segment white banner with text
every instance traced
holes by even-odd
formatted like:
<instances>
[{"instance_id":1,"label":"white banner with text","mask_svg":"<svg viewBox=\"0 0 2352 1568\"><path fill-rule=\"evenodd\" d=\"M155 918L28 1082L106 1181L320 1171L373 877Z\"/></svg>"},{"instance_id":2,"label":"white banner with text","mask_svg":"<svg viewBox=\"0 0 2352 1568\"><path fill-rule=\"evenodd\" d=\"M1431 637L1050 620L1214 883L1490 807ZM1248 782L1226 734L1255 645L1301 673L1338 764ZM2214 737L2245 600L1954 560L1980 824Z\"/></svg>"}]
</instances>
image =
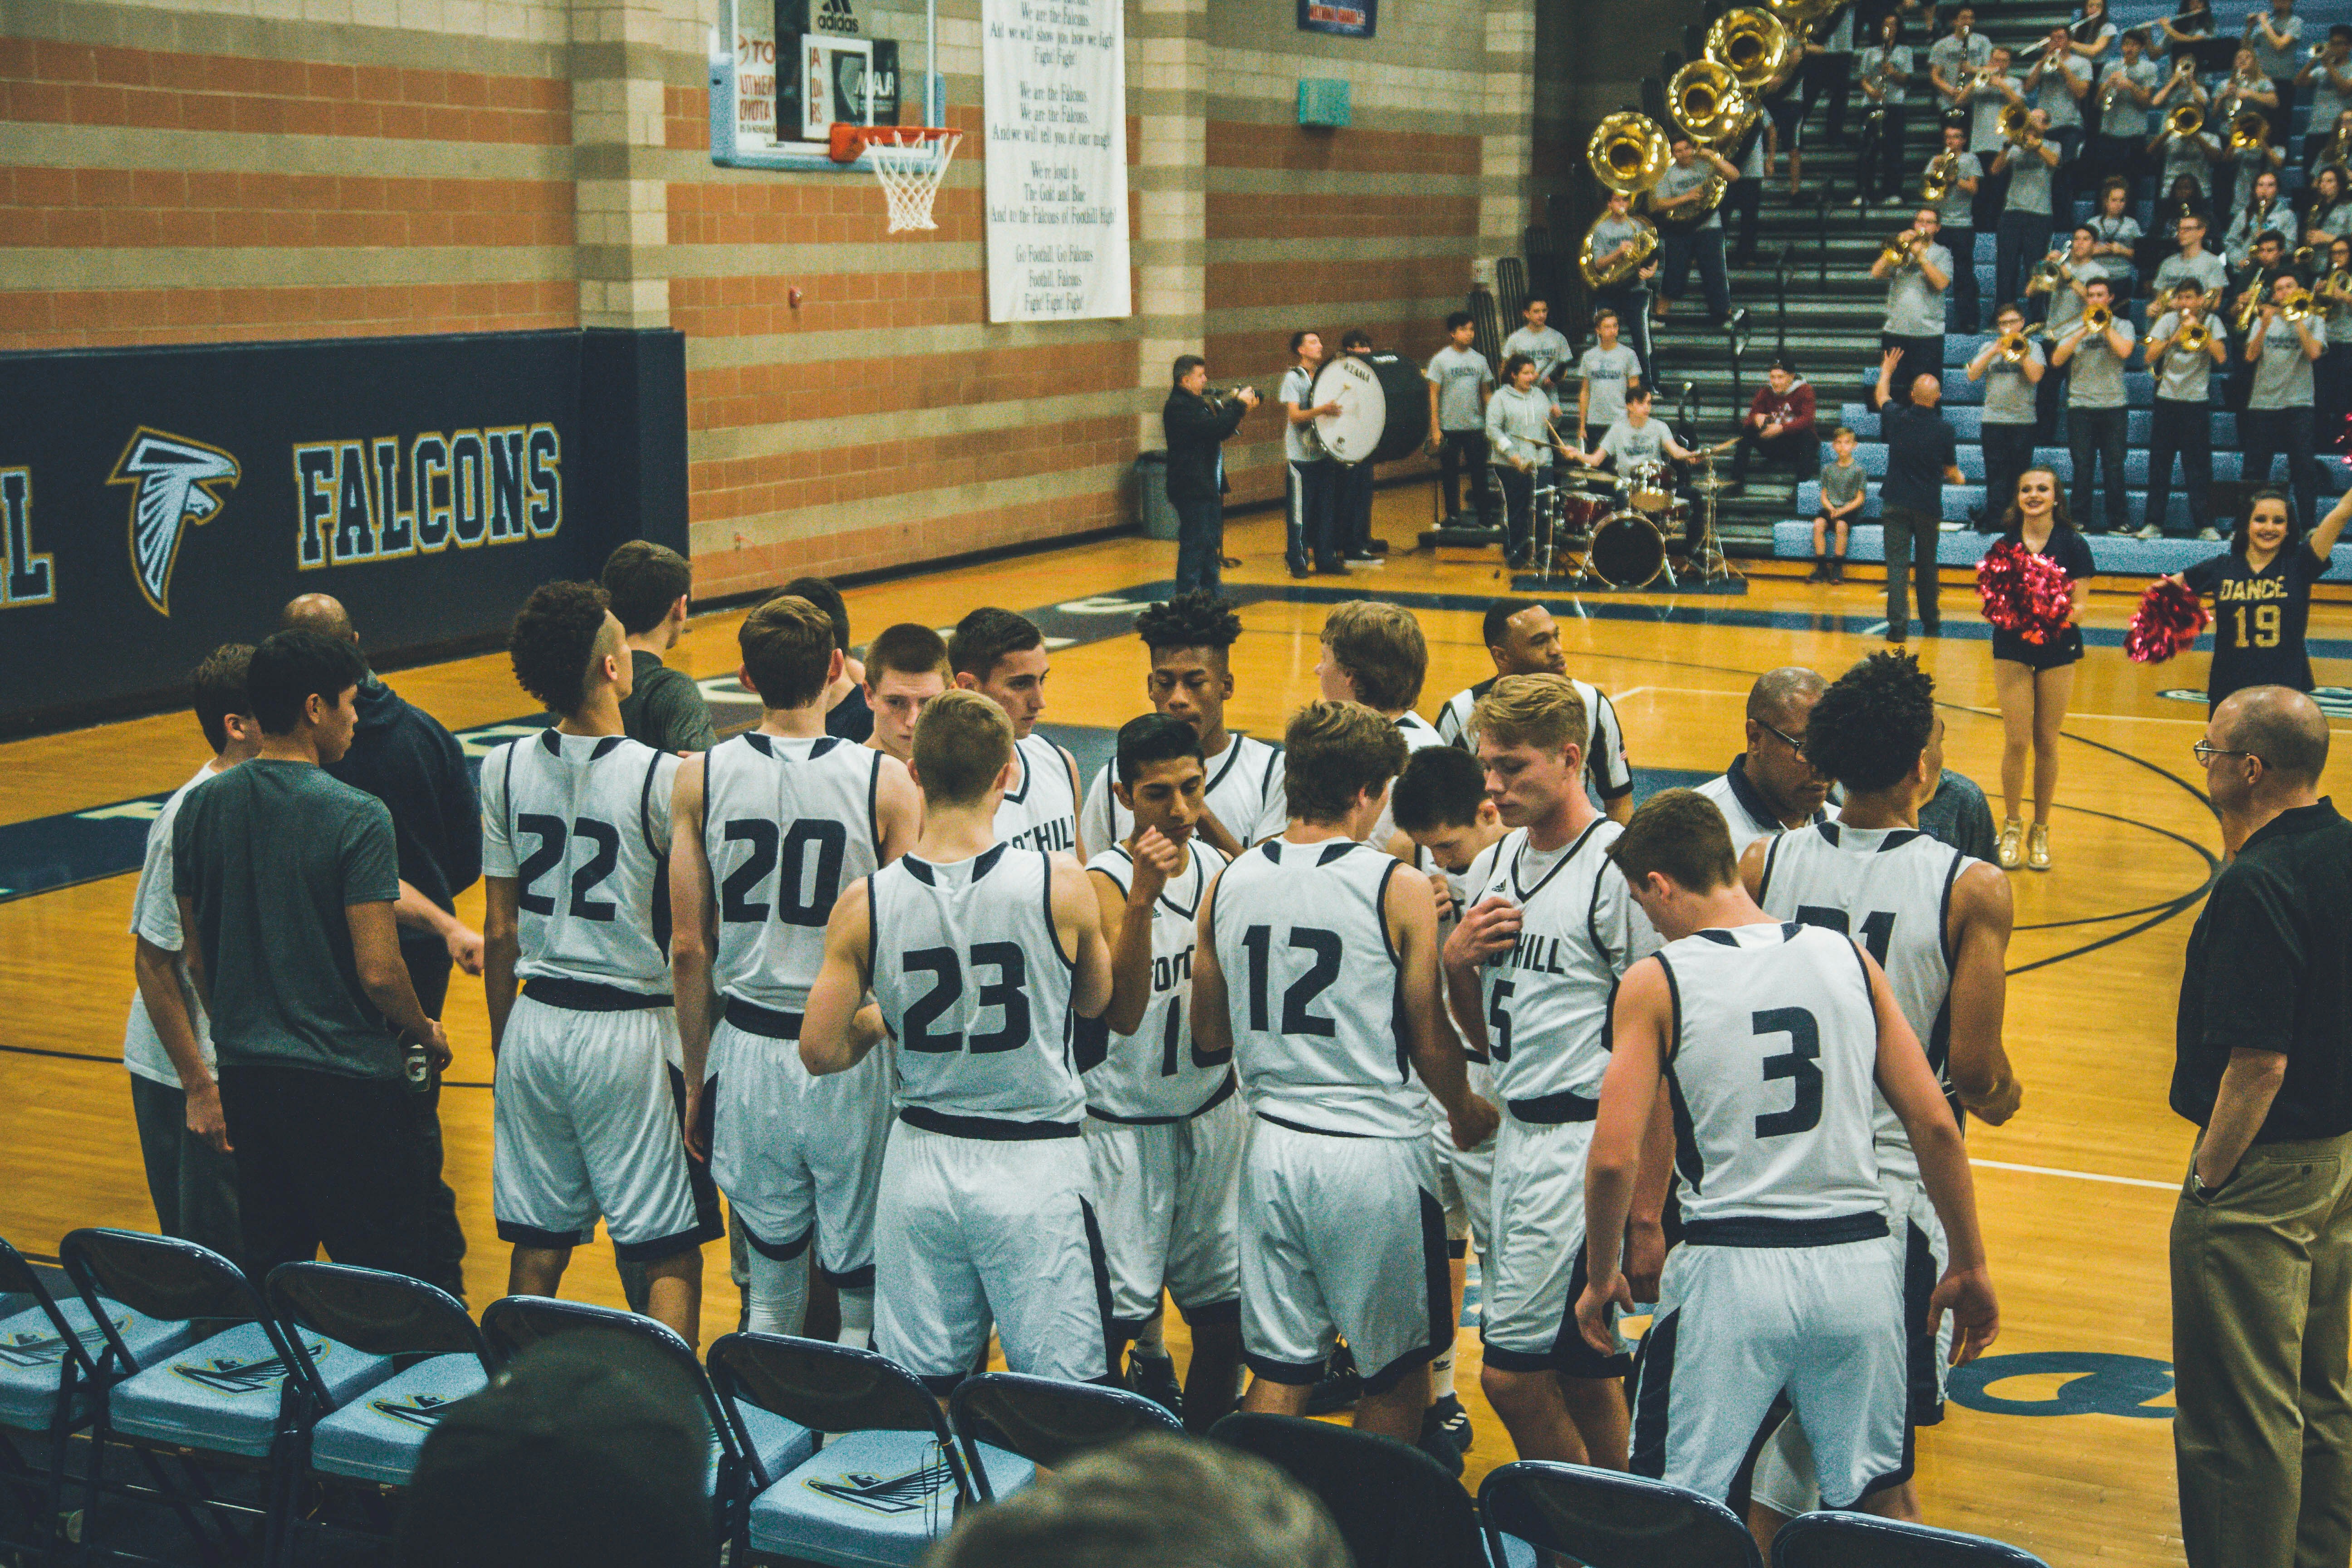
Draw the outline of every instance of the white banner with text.
<instances>
[{"instance_id":1,"label":"white banner with text","mask_svg":"<svg viewBox=\"0 0 2352 1568\"><path fill-rule=\"evenodd\" d=\"M992 322L1127 317L1131 313L1122 9L1118 0L982 0L988 274Z\"/></svg>"}]
</instances>

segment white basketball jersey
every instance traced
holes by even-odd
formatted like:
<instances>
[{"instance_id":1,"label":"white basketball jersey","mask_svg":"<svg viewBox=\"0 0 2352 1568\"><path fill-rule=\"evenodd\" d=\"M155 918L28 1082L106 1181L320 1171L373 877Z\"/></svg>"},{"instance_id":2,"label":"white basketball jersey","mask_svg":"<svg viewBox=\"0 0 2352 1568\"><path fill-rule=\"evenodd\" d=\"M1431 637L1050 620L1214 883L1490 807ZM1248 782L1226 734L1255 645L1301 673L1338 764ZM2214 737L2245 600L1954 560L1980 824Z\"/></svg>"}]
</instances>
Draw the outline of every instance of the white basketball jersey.
<instances>
[{"instance_id":1,"label":"white basketball jersey","mask_svg":"<svg viewBox=\"0 0 2352 1568\"><path fill-rule=\"evenodd\" d=\"M1588 682L1570 677L1584 705L1587 717L1586 773L1593 792L1603 800L1619 797L1630 791L1633 783L1619 716L1608 697ZM1440 710L1434 728L1444 742L1475 755L1478 739L1473 720L1475 705L1500 678L1496 676L1456 693Z\"/></svg>"},{"instance_id":2,"label":"white basketball jersey","mask_svg":"<svg viewBox=\"0 0 2352 1568\"><path fill-rule=\"evenodd\" d=\"M1569 1094L1596 1100L1608 1058L1603 1042L1617 980L1632 963L1660 947L1658 934L1631 899L1628 884L1607 857L1608 847L1624 831L1619 824L1601 817L1553 858L1531 850L1526 828L1513 831L1473 862L1466 909L1496 893L1520 906L1522 924L1515 947L1489 961L1481 974L1481 994L1496 1089L1507 1101L1520 1102Z\"/></svg>"},{"instance_id":3,"label":"white basketball jersey","mask_svg":"<svg viewBox=\"0 0 2352 1568\"><path fill-rule=\"evenodd\" d=\"M878 868L880 836L874 811L882 754L836 737L782 737L753 731L722 742L706 753L703 839L717 903L719 931L712 974L719 994L777 1012L800 1013L823 961L826 923L842 889Z\"/></svg>"},{"instance_id":4,"label":"white basketball jersey","mask_svg":"<svg viewBox=\"0 0 2352 1568\"><path fill-rule=\"evenodd\" d=\"M1394 719L1395 725L1404 739L1408 756L1418 751L1446 744L1436 730L1416 713L1409 710ZM1381 816L1367 842L1376 847L1385 847L1396 832L1392 811L1392 799L1384 798Z\"/></svg>"},{"instance_id":5,"label":"white basketball jersey","mask_svg":"<svg viewBox=\"0 0 2352 1568\"><path fill-rule=\"evenodd\" d=\"M1062 950L1050 910L1049 856L1041 851L1000 845L971 859L940 865L907 855L871 877L871 991L896 1044L900 1110L940 1116L1076 1124L1086 1101L1072 1050L1069 1005L1074 963Z\"/></svg>"},{"instance_id":6,"label":"white basketball jersey","mask_svg":"<svg viewBox=\"0 0 2352 1568\"><path fill-rule=\"evenodd\" d=\"M1940 1083L1948 1083L1949 999L1952 957L1948 934L1951 894L1960 873L1976 861L1916 828L1863 829L1833 821L1781 836L1767 849L1759 904L1774 915L1851 935L1861 942L1883 968L1898 1005L1922 1044ZM1880 1097L1877 1134L1881 1164L1916 1176L1916 1164L1905 1127Z\"/></svg>"},{"instance_id":7,"label":"white basketball jersey","mask_svg":"<svg viewBox=\"0 0 2352 1568\"><path fill-rule=\"evenodd\" d=\"M671 789L681 759L620 736L574 736L550 728L497 748L485 759L480 784L484 830L483 873L517 882L520 953L519 978L573 978L649 994L668 993L667 869Z\"/></svg>"},{"instance_id":8,"label":"white basketball jersey","mask_svg":"<svg viewBox=\"0 0 2352 1568\"><path fill-rule=\"evenodd\" d=\"M1249 737L1233 734L1224 751L1206 759L1205 804L1243 847L1283 832L1287 824L1286 785L1281 748ZM1087 844L1094 853L1125 840L1133 830L1132 814L1119 805L1111 788L1116 760L1098 771L1089 787L1079 818Z\"/></svg>"},{"instance_id":9,"label":"white basketball jersey","mask_svg":"<svg viewBox=\"0 0 2352 1568\"><path fill-rule=\"evenodd\" d=\"M1196 837L1189 843L1190 868L1167 883L1152 910L1152 991L1136 1031L1118 1036L1097 1021L1078 1020L1074 1027L1083 1047L1091 1037L1108 1049L1103 1060L1085 1072L1087 1103L1097 1113L1121 1120L1184 1118L1204 1106L1225 1085L1232 1073L1230 1053L1205 1058L1194 1045L1189 1022L1199 902L1227 859ZM1124 845L1116 845L1091 859L1088 868L1106 874L1124 893L1132 887L1134 863Z\"/></svg>"},{"instance_id":10,"label":"white basketball jersey","mask_svg":"<svg viewBox=\"0 0 2352 1568\"><path fill-rule=\"evenodd\" d=\"M1791 922L1708 929L1668 944L1660 952L1675 1001L1676 1022L1668 1069L1685 1225L1724 1220L1822 1220L1886 1212L1873 1143L1876 1023L1864 963L1853 943L1832 931Z\"/></svg>"},{"instance_id":11,"label":"white basketball jersey","mask_svg":"<svg viewBox=\"0 0 2352 1568\"><path fill-rule=\"evenodd\" d=\"M1043 734L1034 733L1016 742L1017 777L1002 801L993 825L996 840L1019 847L1076 853L1076 802L1071 781L1070 765L1062 749Z\"/></svg>"},{"instance_id":12,"label":"white basketball jersey","mask_svg":"<svg viewBox=\"0 0 2352 1568\"><path fill-rule=\"evenodd\" d=\"M1253 847L1226 868L1213 895L1212 934L1227 992L1237 1070L1253 1109L1271 1120L1321 1133L1399 1138L1425 1136L1431 1125L1430 1102L1413 1072L1398 1020L1400 970L1381 910L1389 878L1414 874L1402 861L1363 844L1339 838L1302 845L1276 838Z\"/></svg>"}]
</instances>

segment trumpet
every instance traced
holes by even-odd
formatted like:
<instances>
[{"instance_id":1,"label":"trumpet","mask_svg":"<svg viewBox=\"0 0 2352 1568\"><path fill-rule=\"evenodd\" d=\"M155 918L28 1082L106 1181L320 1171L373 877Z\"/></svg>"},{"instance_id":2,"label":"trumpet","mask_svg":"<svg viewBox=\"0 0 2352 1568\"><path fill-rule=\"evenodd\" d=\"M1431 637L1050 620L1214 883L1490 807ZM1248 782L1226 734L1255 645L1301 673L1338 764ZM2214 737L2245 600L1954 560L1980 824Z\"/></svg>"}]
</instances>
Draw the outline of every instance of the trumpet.
<instances>
[{"instance_id":1,"label":"trumpet","mask_svg":"<svg viewBox=\"0 0 2352 1568\"><path fill-rule=\"evenodd\" d=\"M2167 112L2166 132L2177 139L2185 140L2201 133L2205 119L2203 109L2196 104L2182 104Z\"/></svg>"},{"instance_id":2,"label":"trumpet","mask_svg":"<svg viewBox=\"0 0 2352 1568\"><path fill-rule=\"evenodd\" d=\"M2235 330L2242 334L2249 331L2261 310L2264 290L2263 283L2258 281L2245 290L2242 301L2234 320Z\"/></svg>"},{"instance_id":3,"label":"trumpet","mask_svg":"<svg viewBox=\"0 0 2352 1568\"><path fill-rule=\"evenodd\" d=\"M2231 151L2234 153L2245 152L2266 145L2269 139L2269 125L2265 117L2255 110L2241 109L2230 118L2228 141Z\"/></svg>"},{"instance_id":4,"label":"trumpet","mask_svg":"<svg viewBox=\"0 0 2352 1568\"><path fill-rule=\"evenodd\" d=\"M2352 270L2337 268L2327 275L2321 284L2319 291L2325 300L2323 308L2328 314L2334 314L2352 303Z\"/></svg>"},{"instance_id":5,"label":"trumpet","mask_svg":"<svg viewBox=\"0 0 2352 1568\"><path fill-rule=\"evenodd\" d=\"M1922 201L1931 205L1940 205L1948 197L1957 181L1957 155L1948 152L1938 155L1931 161L1924 174L1920 192Z\"/></svg>"},{"instance_id":6,"label":"trumpet","mask_svg":"<svg viewBox=\"0 0 2352 1568\"><path fill-rule=\"evenodd\" d=\"M1879 263L1899 270L1916 265L1916 258L1912 247L1919 237L1916 229L1906 229L1886 242L1878 258Z\"/></svg>"}]
</instances>

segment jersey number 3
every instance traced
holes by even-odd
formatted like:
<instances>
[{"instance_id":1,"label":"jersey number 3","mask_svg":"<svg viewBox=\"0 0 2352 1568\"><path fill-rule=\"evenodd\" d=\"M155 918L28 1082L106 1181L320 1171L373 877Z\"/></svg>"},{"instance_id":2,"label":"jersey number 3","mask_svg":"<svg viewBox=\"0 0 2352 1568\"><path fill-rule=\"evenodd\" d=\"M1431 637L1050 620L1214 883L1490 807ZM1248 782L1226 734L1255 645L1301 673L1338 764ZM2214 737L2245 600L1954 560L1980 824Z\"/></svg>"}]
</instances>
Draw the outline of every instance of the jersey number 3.
<instances>
[{"instance_id":1,"label":"jersey number 3","mask_svg":"<svg viewBox=\"0 0 2352 1568\"><path fill-rule=\"evenodd\" d=\"M1761 1058L1762 1078L1767 1084L1784 1079L1792 1080L1793 1099L1789 1110L1756 1115L1755 1132L1759 1138L1785 1136L1808 1131L1818 1126L1822 1113L1823 1079L1819 1066L1820 1035L1817 1020L1809 1010L1798 1006L1756 1011L1751 1016L1752 1033L1759 1037L1775 1035L1788 1035L1791 1049Z\"/></svg>"}]
</instances>

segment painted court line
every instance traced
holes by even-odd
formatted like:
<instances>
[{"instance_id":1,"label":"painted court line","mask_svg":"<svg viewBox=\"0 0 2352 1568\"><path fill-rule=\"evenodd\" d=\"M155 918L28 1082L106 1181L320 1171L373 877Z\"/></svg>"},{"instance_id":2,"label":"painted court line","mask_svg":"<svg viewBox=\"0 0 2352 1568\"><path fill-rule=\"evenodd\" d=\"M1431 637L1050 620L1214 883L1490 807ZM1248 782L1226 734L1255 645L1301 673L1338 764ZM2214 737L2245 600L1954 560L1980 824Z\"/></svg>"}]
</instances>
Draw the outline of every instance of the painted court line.
<instances>
[{"instance_id":1,"label":"painted court line","mask_svg":"<svg viewBox=\"0 0 2352 1568\"><path fill-rule=\"evenodd\" d=\"M2182 1184L2176 1182L2165 1182L1972 1158L1970 1163L1975 1166L2011 1172L2054 1176L2105 1184L2127 1185L2177 1193Z\"/></svg>"}]
</instances>

